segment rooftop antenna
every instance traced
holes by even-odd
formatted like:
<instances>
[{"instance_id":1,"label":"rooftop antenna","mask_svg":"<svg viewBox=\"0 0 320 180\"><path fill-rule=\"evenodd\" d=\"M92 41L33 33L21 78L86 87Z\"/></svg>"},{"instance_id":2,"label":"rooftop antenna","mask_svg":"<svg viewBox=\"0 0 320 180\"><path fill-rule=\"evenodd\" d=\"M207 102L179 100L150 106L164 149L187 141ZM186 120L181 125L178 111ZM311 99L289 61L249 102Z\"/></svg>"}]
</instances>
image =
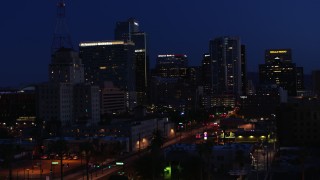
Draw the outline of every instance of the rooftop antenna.
<instances>
[{"instance_id":1,"label":"rooftop antenna","mask_svg":"<svg viewBox=\"0 0 320 180\"><path fill-rule=\"evenodd\" d=\"M66 5L64 0L59 0L59 1L57 4L57 20L54 35L52 44L51 48L51 52L52 54L61 48L69 48L73 49L73 47L70 34L69 33L66 21L66 13L65 7Z\"/></svg>"}]
</instances>

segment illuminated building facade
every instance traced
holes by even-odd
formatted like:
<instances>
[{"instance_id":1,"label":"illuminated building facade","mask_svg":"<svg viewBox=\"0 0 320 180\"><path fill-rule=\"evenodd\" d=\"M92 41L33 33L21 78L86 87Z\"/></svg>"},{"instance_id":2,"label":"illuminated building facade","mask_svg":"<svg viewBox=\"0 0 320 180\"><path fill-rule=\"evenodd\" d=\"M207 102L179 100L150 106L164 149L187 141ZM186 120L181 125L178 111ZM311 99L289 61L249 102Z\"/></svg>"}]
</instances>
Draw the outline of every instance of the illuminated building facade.
<instances>
[{"instance_id":1,"label":"illuminated building facade","mask_svg":"<svg viewBox=\"0 0 320 180\"><path fill-rule=\"evenodd\" d=\"M212 94L213 80L212 71L212 66L210 54L209 55L208 53L203 55L202 64L202 75L203 89L204 93L209 95Z\"/></svg>"},{"instance_id":2,"label":"illuminated building facade","mask_svg":"<svg viewBox=\"0 0 320 180\"><path fill-rule=\"evenodd\" d=\"M65 31L67 29L65 21L65 3L62 1L58 3L57 12L57 19L58 21L54 35L52 50L52 58L49 67L49 82L39 84L36 88L37 100L37 118L40 120L45 122L47 127L53 127L50 133L56 134L61 131L61 127L71 126L76 124L95 125L100 121L100 106L99 87L88 84L85 84L84 73L84 66L82 63L78 53L74 50L69 33Z\"/></svg>"},{"instance_id":3,"label":"illuminated building facade","mask_svg":"<svg viewBox=\"0 0 320 180\"><path fill-rule=\"evenodd\" d=\"M188 62L188 60L187 55L181 54L163 54L157 56L156 65L156 76L164 78L185 78L187 74Z\"/></svg>"},{"instance_id":4,"label":"illuminated building facade","mask_svg":"<svg viewBox=\"0 0 320 180\"><path fill-rule=\"evenodd\" d=\"M121 90L126 92L126 104L127 108L131 109L135 107L137 103L136 96L136 74L135 51L135 47L134 43L130 42L118 41L95 41L93 42L83 42L79 44L80 56L83 62L85 69L85 81L91 84L96 85L103 87L105 81L111 81L117 87Z\"/></svg>"},{"instance_id":5,"label":"illuminated building facade","mask_svg":"<svg viewBox=\"0 0 320 180\"><path fill-rule=\"evenodd\" d=\"M10 126L17 122L21 122L32 121L32 123L35 119L36 113L36 97L34 89L34 87L30 88L27 88L30 90L8 90L3 90L5 91L0 90L0 123L4 123L9 126Z\"/></svg>"},{"instance_id":6,"label":"illuminated building facade","mask_svg":"<svg viewBox=\"0 0 320 180\"><path fill-rule=\"evenodd\" d=\"M150 71L149 68L149 58L147 46L147 38L146 33L142 32L138 32L131 35L132 39L132 40L135 44L135 65L136 69L135 70L136 82L137 102L138 105L142 105L147 103L148 102L148 98L149 78Z\"/></svg>"},{"instance_id":7,"label":"illuminated building facade","mask_svg":"<svg viewBox=\"0 0 320 180\"><path fill-rule=\"evenodd\" d=\"M76 124L81 124L92 125L97 124L100 120L100 99L98 86L94 86L84 83L84 68L77 52L69 48L59 48L52 56L52 60L49 66L49 82L40 84L37 87L37 117L46 122L53 124L60 124L63 126L70 126Z\"/></svg>"},{"instance_id":8,"label":"illuminated building facade","mask_svg":"<svg viewBox=\"0 0 320 180\"><path fill-rule=\"evenodd\" d=\"M231 94L234 95L241 95L241 84L242 86L241 79L241 45L239 37L221 37L210 41L210 54L212 62L213 70L213 93L217 95Z\"/></svg>"},{"instance_id":9,"label":"illuminated building facade","mask_svg":"<svg viewBox=\"0 0 320 180\"><path fill-rule=\"evenodd\" d=\"M256 92L253 94L249 94L245 96L240 96L239 103L240 101L240 109L238 113L239 115L243 115L247 118L253 118L270 117L271 114L275 114L276 113L276 109L280 104L281 103L286 103L287 101L287 91L282 88L275 85L262 85L257 87Z\"/></svg>"},{"instance_id":10,"label":"illuminated building facade","mask_svg":"<svg viewBox=\"0 0 320 180\"><path fill-rule=\"evenodd\" d=\"M303 80L303 67L296 67L296 63L292 63L292 57L290 49L270 49L265 51L265 64L259 64L259 76L260 84L275 84L283 88L288 91L288 96L297 96L297 90L301 90L304 89Z\"/></svg>"},{"instance_id":11,"label":"illuminated building facade","mask_svg":"<svg viewBox=\"0 0 320 180\"><path fill-rule=\"evenodd\" d=\"M149 74L149 58L147 44L147 35L145 32L141 32L139 26L139 22L135 19L130 17L127 21L119 22L116 23L115 34L115 40L121 40L127 42L133 42L135 47L135 65L136 69L135 70L136 82L137 104L139 105L143 105L147 103L148 92Z\"/></svg>"},{"instance_id":12,"label":"illuminated building facade","mask_svg":"<svg viewBox=\"0 0 320 180\"><path fill-rule=\"evenodd\" d=\"M203 89L202 104L206 109L211 108L217 106L227 106L232 107L236 104L236 100L238 96L242 94L246 94L247 90L247 83L246 60L246 52L245 45L241 45L239 48L240 40L238 37L222 37L214 40L210 42L210 53L204 54L202 62L202 75Z\"/></svg>"},{"instance_id":13,"label":"illuminated building facade","mask_svg":"<svg viewBox=\"0 0 320 180\"><path fill-rule=\"evenodd\" d=\"M122 40L127 42L128 41L132 41L132 34L140 31L139 28L139 23L136 19L132 18L129 18L127 21L119 22L116 23L116 26L114 31L115 39L116 40Z\"/></svg>"},{"instance_id":14,"label":"illuminated building facade","mask_svg":"<svg viewBox=\"0 0 320 180\"><path fill-rule=\"evenodd\" d=\"M98 41L94 42L83 42L79 44L80 52L80 56L82 60L85 67L85 81L91 84L96 85L103 86L105 81L112 81L115 86L125 91L135 91L135 71L134 44L130 42L118 41Z\"/></svg>"},{"instance_id":15,"label":"illuminated building facade","mask_svg":"<svg viewBox=\"0 0 320 180\"><path fill-rule=\"evenodd\" d=\"M170 106L176 109L181 109L181 110L194 108L197 97L196 89L199 83L199 67L188 67L188 62L187 55L181 54L162 54L157 56L156 65L152 75L151 88L151 99L154 104L166 106Z\"/></svg>"}]
</instances>

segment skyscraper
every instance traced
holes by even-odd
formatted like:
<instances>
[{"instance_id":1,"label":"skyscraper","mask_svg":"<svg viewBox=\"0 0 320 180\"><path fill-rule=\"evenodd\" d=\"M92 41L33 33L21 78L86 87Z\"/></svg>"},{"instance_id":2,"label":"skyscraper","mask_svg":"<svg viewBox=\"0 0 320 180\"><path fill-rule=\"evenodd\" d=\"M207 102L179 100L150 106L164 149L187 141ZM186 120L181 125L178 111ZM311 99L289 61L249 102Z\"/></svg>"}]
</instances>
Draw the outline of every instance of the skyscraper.
<instances>
[{"instance_id":1,"label":"skyscraper","mask_svg":"<svg viewBox=\"0 0 320 180\"><path fill-rule=\"evenodd\" d=\"M212 66L210 54L207 53L203 55L202 62L202 80L203 90L205 94L212 94L212 76Z\"/></svg>"},{"instance_id":2,"label":"skyscraper","mask_svg":"<svg viewBox=\"0 0 320 180\"><path fill-rule=\"evenodd\" d=\"M296 67L296 63L292 63L292 58L291 49L269 49L265 51L265 64L259 64L259 76L260 84L275 84L283 88L288 91L288 96L296 96L298 90L303 90L303 67Z\"/></svg>"},{"instance_id":3,"label":"skyscraper","mask_svg":"<svg viewBox=\"0 0 320 180\"><path fill-rule=\"evenodd\" d=\"M65 30L67 29L65 21L65 4L63 0L60 0L57 7L57 24L52 47L52 58L49 67L49 82L39 84L36 89L37 91L37 118L38 118L46 122L48 126L56 126L51 133L57 133L60 129L61 126L69 126L80 123L84 123L87 125L92 125L97 124L100 120L100 100L98 87L87 84L84 84L84 67L79 57L78 53L74 51L69 33Z\"/></svg>"},{"instance_id":4,"label":"skyscraper","mask_svg":"<svg viewBox=\"0 0 320 180\"><path fill-rule=\"evenodd\" d=\"M246 95L248 90L247 72L246 61L246 47L245 45L241 45L241 83L242 83L241 87L242 95Z\"/></svg>"},{"instance_id":5,"label":"skyscraper","mask_svg":"<svg viewBox=\"0 0 320 180\"><path fill-rule=\"evenodd\" d=\"M79 57L77 52L72 49L62 47L53 54L51 63L49 66L49 82L40 84L37 86L38 104L38 118L50 123L51 124L60 124L63 126L70 126L76 124L81 124L92 125L97 124L100 120L100 103L99 90L98 86L93 86L84 83L84 68Z\"/></svg>"},{"instance_id":6,"label":"skyscraper","mask_svg":"<svg viewBox=\"0 0 320 180\"><path fill-rule=\"evenodd\" d=\"M135 91L135 62L134 47L134 43L130 42L118 41L93 41L91 42L82 42L79 44L80 56L83 61L85 68L85 81L91 84L98 85L102 87L105 81L109 81L113 82L115 86L125 91Z\"/></svg>"},{"instance_id":7,"label":"skyscraper","mask_svg":"<svg viewBox=\"0 0 320 180\"><path fill-rule=\"evenodd\" d=\"M73 83L71 84L79 83L83 83L84 81L84 68L80 58L79 59L78 53L73 50L74 49L65 48L61 48L55 52L52 56L52 60L50 65L49 66L49 81L59 83L57 82Z\"/></svg>"},{"instance_id":8,"label":"skyscraper","mask_svg":"<svg viewBox=\"0 0 320 180\"><path fill-rule=\"evenodd\" d=\"M187 55L181 54L161 54L163 55L158 55L156 62L156 69L155 67L156 74L158 77L167 78L185 78L187 74L188 62L188 60Z\"/></svg>"},{"instance_id":9,"label":"skyscraper","mask_svg":"<svg viewBox=\"0 0 320 180\"><path fill-rule=\"evenodd\" d=\"M147 46L147 37L146 33L142 32L139 32L131 34L132 40L135 44L135 63L136 70L135 74L136 78L136 84L137 100L137 104L140 105L146 104L148 100L148 92L150 71L149 68L149 58Z\"/></svg>"},{"instance_id":10,"label":"skyscraper","mask_svg":"<svg viewBox=\"0 0 320 180\"><path fill-rule=\"evenodd\" d=\"M149 58L147 44L147 35L145 32L141 32L139 26L139 22L135 19L130 17L127 21L119 22L116 23L115 32L115 40L125 41L126 42L133 42L135 47L135 67L136 67L135 71L136 81L137 103L138 105L142 105L146 103L147 101L147 96L149 80Z\"/></svg>"},{"instance_id":11,"label":"skyscraper","mask_svg":"<svg viewBox=\"0 0 320 180\"><path fill-rule=\"evenodd\" d=\"M312 92L315 96L319 98L320 96L320 70L315 70L313 71L312 72Z\"/></svg>"},{"instance_id":12,"label":"skyscraper","mask_svg":"<svg viewBox=\"0 0 320 180\"><path fill-rule=\"evenodd\" d=\"M103 87L105 81L111 81L115 86L121 90L126 92L127 102L127 108L131 109L136 106L136 93L135 54L134 55L135 49L134 43L130 41L127 42L123 41L95 41L91 42L81 42L79 45L80 52L80 56L83 61L85 68L85 81L91 84L96 85Z\"/></svg>"},{"instance_id":13,"label":"skyscraper","mask_svg":"<svg viewBox=\"0 0 320 180\"><path fill-rule=\"evenodd\" d=\"M132 41L132 34L134 33L138 33L139 31L139 23L136 19L132 18L129 18L127 21L119 22L116 23L115 32L114 30L115 36L115 40L121 40L128 41Z\"/></svg>"},{"instance_id":14,"label":"skyscraper","mask_svg":"<svg viewBox=\"0 0 320 180\"><path fill-rule=\"evenodd\" d=\"M241 59L241 45L240 38L236 37L224 36L225 37L220 37L210 41L209 46L209 53L211 58L212 68L212 87L213 95L218 99L214 100L217 104L213 106L234 106L236 98L242 94L242 77L241 72L242 74L241 68L242 64Z\"/></svg>"}]
</instances>

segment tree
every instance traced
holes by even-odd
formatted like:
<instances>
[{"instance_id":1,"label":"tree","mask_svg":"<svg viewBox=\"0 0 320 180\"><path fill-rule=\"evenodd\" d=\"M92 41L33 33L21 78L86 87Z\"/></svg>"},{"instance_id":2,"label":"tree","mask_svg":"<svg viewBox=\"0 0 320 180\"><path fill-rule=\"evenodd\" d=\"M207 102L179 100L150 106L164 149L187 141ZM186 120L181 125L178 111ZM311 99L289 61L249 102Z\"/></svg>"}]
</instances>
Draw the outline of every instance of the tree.
<instances>
[{"instance_id":1,"label":"tree","mask_svg":"<svg viewBox=\"0 0 320 180\"><path fill-rule=\"evenodd\" d=\"M81 157L82 159L82 155L83 153L85 158L86 174L87 180L89 180L89 163L91 158L94 151L94 147L92 141L88 140L89 141L84 142L79 145L79 148L81 153Z\"/></svg>"},{"instance_id":2,"label":"tree","mask_svg":"<svg viewBox=\"0 0 320 180\"><path fill-rule=\"evenodd\" d=\"M237 151L236 149L235 156L235 162L241 170L242 167L243 168L245 162L244 151L240 149L238 149Z\"/></svg>"},{"instance_id":3,"label":"tree","mask_svg":"<svg viewBox=\"0 0 320 180\"><path fill-rule=\"evenodd\" d=\"M154 130L152 135L151 146L151 152L155 153L159 153L163 144L164 144L164 136L163 138L162 134L160 130Z\"/></svg>"},{"instance_id":4,"label":"tree","mask_svg":"<svg viewBox=\"0 0 320 180\"><path fill-rule=\"evenodd\" d=\"M154 130L153 132L153 136L151 142L151 146L152 164L152 171L153 179L160 176L162 173L163 168L162 167L163 161L161 157L161 148L164 143L164 138L160 130ZM160 165L160 169L159 167L158 165Z\"/></svg>"},{"instance_id":5,"label":"tree","mask_svg":"<svg viewBox=\"0 0 320 180\"><path fill-rule=\"evenodd\" d=\"M49 151L54 152L58 154L60 159L60 176L61 180L63 179L63 155L68 152L67 142L63 139L61 138L57 140L52 142L49 146Z\"/></svg>"},{"instance_id":6,"label":"tree","mask_svg":"<svg viewBox=\"0 0 320 180\"><path fill-rule=\"evenodd\" d=\"M133 165L134 169L137 174L137 175L141 177L141 179L152 179L153 177L153 166L150 166L150 162L152 162L152 158L151 154L143 154L145 155L141 156L136 160L135 160Z\"/></svg>"},{"instance_id":7,"label":"tree","mask_svg":"<svg viewBox=\"0 0 320 180\"><path fill-rule=\"evenodd\" d=\"M196 147L199 154L203 162L202 165L202 169L206 169L207 175L208 175L208 179L210 179L210 173L211 165L211 161L210 163L211 158L213 143L209 142L204 142L206 143L197 144L197 146Z\"/></svg>"},{"instance_id":8,"label":"tree","mask_svg":"<svg viewBox=\"0 0 320 180\"><path fill-rule=\"evenodd\" d=\"M134 168L138 175L143 179L156 179L160 177L163 173L164 165L164 160L163 156L161 152L161 148L164 142L164 139L161 133L162 132L158 130L154 130L152 137L150 148L150 153L148 153L142 156L134 162ZM150 163L151 161L151 165L150 167Z\"/></svg>"},{"instance_id":9,"label":"tree","mask_svg":"<svg viewBox=\"0 0 320 180\"><path fill-rule=\"evenodd\" d=\"M9 180L11 180L13 179L12 172L12 163L14 160L14 155L20 151L20 147L17 145L10 143L8 144L1 144L0 148L0 152L4 161L4 165L8 168L9 172Z\"/></svg>"}]
</instances>

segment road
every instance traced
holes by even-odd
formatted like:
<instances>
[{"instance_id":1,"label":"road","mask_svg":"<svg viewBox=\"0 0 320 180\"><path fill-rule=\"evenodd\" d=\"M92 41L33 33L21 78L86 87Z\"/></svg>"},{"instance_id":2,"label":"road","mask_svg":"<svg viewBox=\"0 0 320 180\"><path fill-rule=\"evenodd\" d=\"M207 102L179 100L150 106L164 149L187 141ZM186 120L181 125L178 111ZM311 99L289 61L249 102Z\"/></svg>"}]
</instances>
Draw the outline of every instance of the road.
<instances>
[{"instance_id":1,"label":"road","mask_svg":"<svg viewBox=\"0 0 320 180\"><path fill-rule=\"evenodd\" d=\"M107 167L92 173L89 174L90 178L88 179L96 180L100 180L107 179L107 177L120 171L120 172L124 170L125 170L126 167L131 167L133 162L142 154L136 153L125 158L118 160L126 163L125 164L124 166L113 166L110 168ZM202 127L189 131L180 133L177 133L175 138L171 139L163 144L162 148L164 148L176 143L188 141L194 141L195 132L202 132L207 127ZM86 176L83 176L83 173L79 172L72 174L63 178L66 180L72 180L76 179L81 180L86 179ZM142 151L141 153L146 153ZM209 128L208 126L207 129Z\"/></svg>"},{"instance_id":2,"label":"road","mask_svg":"<svg viewBox=\"0 0 320 180\"><path fill-rule=\"evenodd\" d=\"M46 178L55 179L60 179L60 160L42 160L39 159L35 160L26 160L13 164L13 168L12 175L14 179L48 179ZM64 179L69 180L80 179L78 180L86 179L85 172L85 168L80 166L82 164L81 160L63 160L63 164L68 165L63 167L64 175L65 175ZM193 136L195 135L195 132L202 132L206 127L201 127L196 129L176 134L175 138L171 139L163 144L163 148L181 142L190 140L190 141L194 140ZM111 167L101 168L97 171L90 173L90 179L100 179L110 175L119 171L124 167L114 166L114 161ZM139 153L130 154L125 157L119 160L126 162L125 167L130 166L132 162L139 157ZM0 179L6 179L9 173L7 169L0 169ZM143 151L140 153L144 153Z\"/></svg>"}]
</instances>

